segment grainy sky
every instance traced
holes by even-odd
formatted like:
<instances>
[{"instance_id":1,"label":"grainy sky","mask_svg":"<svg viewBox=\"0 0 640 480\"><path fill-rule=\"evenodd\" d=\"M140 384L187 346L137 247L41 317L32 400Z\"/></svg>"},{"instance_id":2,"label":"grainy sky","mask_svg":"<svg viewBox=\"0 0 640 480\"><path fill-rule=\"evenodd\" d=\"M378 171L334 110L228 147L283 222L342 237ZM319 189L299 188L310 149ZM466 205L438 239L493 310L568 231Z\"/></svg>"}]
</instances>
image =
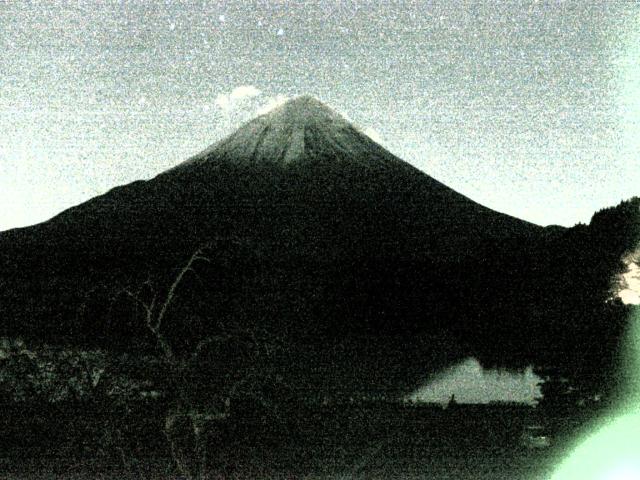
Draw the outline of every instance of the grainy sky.
<instances>
[{"instance_id":1,"label":"grainy sky","mask_svg":"<svg viewBox=\"0 0 640 480\"><path fill-rule=\"evenodd\" d=\"M35 223L122 183L153 176L211 144L268 105L298 94L312 94L338 110L400 157L484 205L541 224L570 224L588 220L594 211L640 193L640 4L628 1L375 1L305 2L269 1L0 0L0 230Z\"/></svg>"}]
</instances>

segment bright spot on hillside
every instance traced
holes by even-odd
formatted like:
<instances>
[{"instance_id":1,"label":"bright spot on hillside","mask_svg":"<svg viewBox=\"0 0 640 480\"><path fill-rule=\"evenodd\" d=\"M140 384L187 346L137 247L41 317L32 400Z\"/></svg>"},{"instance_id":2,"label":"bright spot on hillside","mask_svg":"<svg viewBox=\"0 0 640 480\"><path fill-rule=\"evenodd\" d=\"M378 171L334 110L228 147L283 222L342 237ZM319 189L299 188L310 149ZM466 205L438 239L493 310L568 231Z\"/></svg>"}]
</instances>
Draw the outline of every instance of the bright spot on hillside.
<instances>
[{"instance_id":1,"label":"bright spot on hillside","mask_svg":"<svg viewBox=\"0 0 640 480\"><path fill-rule=\"evenodd\" d=\"M617 295L625 304L632 305L640 305L640 266L637 259L632 259L630 257L626 263L627 267L626 272L622 273L619 283L620 285L620 290ZM639 256L637 252L635 256Z\"/></svg>"}]
</instances>

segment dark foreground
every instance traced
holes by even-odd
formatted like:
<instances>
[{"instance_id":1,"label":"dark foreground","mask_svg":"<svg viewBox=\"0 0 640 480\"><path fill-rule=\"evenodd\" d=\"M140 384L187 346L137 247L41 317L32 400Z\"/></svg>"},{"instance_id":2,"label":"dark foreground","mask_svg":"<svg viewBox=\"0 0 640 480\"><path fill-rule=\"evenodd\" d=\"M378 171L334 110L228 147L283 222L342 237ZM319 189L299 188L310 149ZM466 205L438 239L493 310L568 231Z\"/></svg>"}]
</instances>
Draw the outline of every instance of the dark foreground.
<instances>
[{"instance_id":1,"label":"dark foreground","mask_svg":"<svg viewBox=\"0 0 640 480\"><path fill-rule=\"evenodd\" d=\"M549 413L536 409L501 406L484 407L460 406L444 410L432 407L400 407L395 405L325 407L309 411L299 418L282 418L277 425L262 422L256 417L226 424L224 432L216 431L208 441L208 478L253 479L396 479L505 479L522 480L544 479L568 450L572 437L588 419L588 414ZM179 479L161 432L146 432L147 438L129 439L111 452L91 450L88 439L81 440L73 455L52 447L46 451L27 448L5 448L0 459L0 479ZM554 443L550 448L530 448L521 443L523 428L532 424L544 424ZM44 443L42 438L31 438L32 442Z\"/></svg>"}]
</instances>

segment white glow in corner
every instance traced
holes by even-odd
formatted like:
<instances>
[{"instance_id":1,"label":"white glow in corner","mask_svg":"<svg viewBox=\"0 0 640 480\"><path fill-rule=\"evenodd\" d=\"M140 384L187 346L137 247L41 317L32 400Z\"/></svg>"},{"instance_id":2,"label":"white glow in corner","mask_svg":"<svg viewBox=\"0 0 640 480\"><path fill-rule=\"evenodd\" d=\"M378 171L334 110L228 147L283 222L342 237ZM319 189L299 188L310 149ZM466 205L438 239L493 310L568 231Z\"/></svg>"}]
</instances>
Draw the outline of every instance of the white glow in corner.
<instances>
[{"instance_id":1,"label":"white glow in corner","mask_svg":"<svg viewBox=\"0 0 640 480\"><path fill-rule=\"evenodd\" d=\"M551 480L640 480L640 458L638 448L640 421L640 414L636 412L621 416L607 423L584 441L572 454L569 458L562 463L551 478Z\"/></svg>"},{"instance_id":2,"label":"white glow in corner","mask_svg":"<svg viewBox=\"0 0 640 480\"><path fill-rule=\"evenodd\" d=\"M636 480L640 479L640 466L627 465L623 465L613 470L606 476L604 480Z\"/></svg>"}]
</instances>

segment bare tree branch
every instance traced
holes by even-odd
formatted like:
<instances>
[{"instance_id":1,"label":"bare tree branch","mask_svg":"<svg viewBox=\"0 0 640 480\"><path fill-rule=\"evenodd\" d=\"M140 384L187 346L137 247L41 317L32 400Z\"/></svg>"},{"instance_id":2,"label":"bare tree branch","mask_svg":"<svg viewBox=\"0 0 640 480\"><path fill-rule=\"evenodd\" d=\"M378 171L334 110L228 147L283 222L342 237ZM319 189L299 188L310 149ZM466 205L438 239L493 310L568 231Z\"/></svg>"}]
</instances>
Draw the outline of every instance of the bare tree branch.
<instances>
[{"instance_id":1,"label":"bare tree branch","mask_svg":"<svg viewBox=\"0 0 640 480\"><path fill-rule=\"evenodd\" d=\"M185 266L180 271L174 280L174 281L170 287L164 302L156 318L155 325L155 329L158 331L161 326L166 312L174 298L178 286L179 286L187 272L192 271L192 265L197 261L204 261L211 262L207 257L203 256L203 250L201 247L193 254Z\"/></svg>"},{"instance_id":2,"label":"bare tree branch","mask_svg":"<svg viewBox=\"0 0 640 480\"><path fill-rule=\"evenodd\" d=\"M190 258L186 264L178 273L170 286L165 298L158 311L158 295L153 281L150 274L147 279L143 282L135 292L126 287L121 289L115 298L122 294L126 295L137 304L141 306L144 310L145 316L145 324L155 338L166 358L173 362L175 358L175 354L168 340L161 331L165 316L175 297L177 289L183 280L185 275L189 272L195 273L193 266L195 262L201 261L205 261L210 263L210 259L204 256L204 248L199 248ZM151 299L146 302L143 298L143 291L146 287L151 293Z\"/></svg>"}]
</instances>

